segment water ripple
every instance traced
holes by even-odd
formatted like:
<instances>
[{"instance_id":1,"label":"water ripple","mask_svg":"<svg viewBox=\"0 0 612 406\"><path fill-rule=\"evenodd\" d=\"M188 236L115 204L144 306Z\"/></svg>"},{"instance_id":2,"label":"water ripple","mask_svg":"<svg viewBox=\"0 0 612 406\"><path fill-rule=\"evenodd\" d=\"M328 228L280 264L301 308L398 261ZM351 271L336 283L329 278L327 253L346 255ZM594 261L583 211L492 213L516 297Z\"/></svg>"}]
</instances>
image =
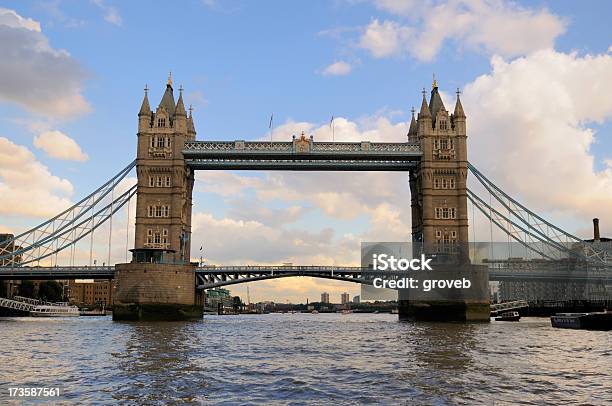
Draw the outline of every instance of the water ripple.
<instances>
[{"instance_id":1,"label":"water ripple","mask_svg":"<svg viewBox=\"0 0 612 406\"><path fill-rule=\"evenodd\" d=\"M396 316L383 314L318 314L274 314L253 316L211 316L195 322L149 323L114 323L108 318L52 319L11 318L0 319L0 338L3 350L0 354L0 385L65 386L65 404L243 404L282 405L376 404L437 405L521 404L526 405L555 404L612 404L610 381L612 374L612 337L611 333L551 329L548 319L527 319L518 323L467 324L413 323L398 322ZM11 403L2 392L0 403Z\"/></svg>"}]
</instances>

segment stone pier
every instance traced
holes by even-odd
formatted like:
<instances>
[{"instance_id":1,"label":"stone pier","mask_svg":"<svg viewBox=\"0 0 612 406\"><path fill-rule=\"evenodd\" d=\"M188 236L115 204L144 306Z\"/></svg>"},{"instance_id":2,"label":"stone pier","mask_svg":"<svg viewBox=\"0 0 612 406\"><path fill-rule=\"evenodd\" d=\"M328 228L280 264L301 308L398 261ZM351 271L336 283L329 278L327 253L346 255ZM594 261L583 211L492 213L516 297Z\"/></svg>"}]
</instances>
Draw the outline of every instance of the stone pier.
<instances>
[{"instance_id":1,"label":"stone pier","mask_svg":"<svg viewBox=\"0 0 612 406\"><path fill-rule=\"evenodd\" d=\"M203 314L203 296L195 290L195 267L187 264L131 263L116 264L115 278L113 320L118 321L124 320L139 321L164 320L184 320L202 318Z\"/></svg>"},{"instance_id":2,"label":"stone pier","mask_svg":"<svg viewBox=\"0 0 612 406\"><path fill-rule=\"evenodd\" d=\"M421 321L470 322L489 322L491 313L488 283L488 270L487 266L466 264L461 266L435 266L434 271L412 272L411 276L421 281L427 279L450 280L470 280L470 289L436 289L425 293L421 290L407 289L399 289L399 300L398 307L400 320Z\"/></svg>"}]
</instances>

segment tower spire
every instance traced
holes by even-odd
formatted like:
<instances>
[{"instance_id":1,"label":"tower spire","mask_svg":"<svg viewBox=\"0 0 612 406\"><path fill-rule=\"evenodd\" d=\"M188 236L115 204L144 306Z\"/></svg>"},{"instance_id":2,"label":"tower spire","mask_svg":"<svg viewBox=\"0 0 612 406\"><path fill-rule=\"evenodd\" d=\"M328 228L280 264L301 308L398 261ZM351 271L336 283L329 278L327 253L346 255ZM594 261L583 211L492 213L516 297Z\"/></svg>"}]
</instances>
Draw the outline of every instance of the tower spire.
<instances>
[{"instance_id":1,"label":"tower spire","mask_svg":"<svg viewBox=\"0 0 612 406\"><path fill-rule=\"evenodd\" d=\"M411 120L409 128L408 135L408 136L410 140L411 136L417 135L417 123L415 119L415 111L414 107L412 107L411 112Z\"/></svg>"},{"instance_id":2,"label":"tower spire","mask_svg":"<svg viewBox=\"0 0 612 406\"><path fill-rule=\"evenodd\" d=\"M422 93L423 94L422 103L418 117L419 119L424 118L431 118L431 113L428 106L426 96L426 91L424 87Z\"/></svg>"},{"instance_id":3,"label":"tower spire","mask_svg":"<svg viewBox=\"0 0 612 406\"><path fill-rule=\"evenodd\" d=\"M144 95L140 110L138 115L141 116L151 116L151 111L148 99L148 90L149 90L147 85L145 85L144 91Z\"/></svg>"},{"instance_id":4,"label":"tower spire","mask_svg":"<svg viewBox=\"0 0 612 406\"><path fill-rule=\"evenodd\" d=\"M430 112L432 116L434 121L436 120L436 116L439 110L446 110L440 95L439 92L437 81L434 74L429 106Z\"/></svg>"},{"instance_id":5,"label":"tower spire","mask_svg":"<svg viewBox=\"0 0 612 406\"><path fill-rule=\"evenodd\" d=\"M466 117L460 99L460 91L458 87L456 92L457 96L455 108L453 116L456 118L464 118Z\"/></svg>"},{"instance_id":6,"label":"tower spire","mask_svg":"<svg viewBox=\"0 0 612 406\"><path fill-rule=\"evenodd\" d=\"M170 70L169 73L167 82L167 86L173 87L172 86L172 73Z\"/></svg>"},{"instance_id":7,"label":"tower spire","mask_svg":"<svg viewBox=\"0 0 612 406\"><path fill-rule=\"evenodd\" d=\"M184 107L183 96L183 87L181 86L180 85L179 90L180 94L175 108L175 116L186 116L185 105Z\"/></svg>"}]
</instances>

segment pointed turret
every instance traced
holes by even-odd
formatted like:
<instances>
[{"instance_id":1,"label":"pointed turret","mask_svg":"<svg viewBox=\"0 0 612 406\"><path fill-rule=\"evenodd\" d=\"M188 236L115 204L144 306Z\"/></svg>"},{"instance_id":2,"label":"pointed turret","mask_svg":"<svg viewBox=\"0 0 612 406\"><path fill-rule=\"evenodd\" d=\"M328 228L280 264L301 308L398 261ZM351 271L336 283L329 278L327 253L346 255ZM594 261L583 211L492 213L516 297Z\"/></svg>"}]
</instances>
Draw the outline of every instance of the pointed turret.
<instances>
[{"instance_id":1,"label":"pointed turret","mask_svg":"<svg viewBox=\"0 0 612 406\"><path fill-rule=\"evenodd\" d=\"M411 119L410 128L409 126L408 136L409 140L410 140L416 137L417 133L417 123L415 119L415 111L414 106L411 110L412 115Z\"/></svg>"},{"instance_id":2,"label":"pointed turret","mask_svg":"<svg viewBox=\"0 0 612 406\"><path fill-rule=\"evenodd\" d=\"M436 116L439 110L446 110L440 95L438 91L438 87L437 82L434 77L429 105L429 109L432 116L435 119Z\"/></svg>"},{"instance_id":3,"label":"pointed turret","mask_svg":"<svg viewBox=\"0 0 612 406\"><path fill-rule=\"evenodd\" d=\"M431 113L427 103L426 94L425 89L423 89L423 98L421 108L419 113L418 116L419 119L426 118L431 118Z\"/></svg>"},{"instance_id":4,"label":"pointed turret","mask_svg":"<svg viewBox=\"0 0 612 406\"><path fill-rule=\"evenodd\" d=\"M183 90L182 85L179 89L179 97L176 105L174 114L173 118L175 127L178 132L182 133L186 133L188 130L187 116L184 105L183 98Z\"/></svg>"},{"instance_id":5,"label":"pointed turret","mask_svg":"<svg viewBox=\"0 0 612 406\"><path fill-rule=\"evenodd\" d=\"M459 135L466 135L466 117L460 99L460 92L457 88L457 98L455 107L454 112L452 116L452 121L455 132Z\"/></svg>"},{"instance_id":6,"label":"pointed turret","mask_svg":"<svg viewBox=\"0 0 612 406\"><path fill-rule=\"evenodd\" d=\"M152 114L149 103L148 98L148 88L145 84L145 87L144 92L145 90L144 96L139 113L138 114L139 117L144 116L148 116L149 118Z\"/></svg>"},{"instance_id":7,"label":"pointed turret","mask_svg":"<svg viewBox=\"0 0 612 406\"><path fill-rule=\"evenodd\" d=\"M182 92L183 94L183 89L181 86L179 89L180 94L176 105L175 112L175 116L185 116L186 118L186 112L183 100Z\"/></svg>"},{"instance_id":8,"label":"pointed turret","mask_svg":"<svg viewBox=\"0 0 612 406\"><path fill-rule=\"evenodd\" d=\"M193 112L193 108L190 104L189 111L189 115L187 121L187 128L189 135L193 137L194 140L195 138L196 133L193 121L192 110Z\"/></svg>"},{"instance_id":9,"label":"pointed turret","mask_svg":"<svg viewBox=\"0 0 612 406\"><path fill-rule=\"evenodd\" d=\"M168 79L167 86L161 101L160 104L172 118L173 114L174 116L175 110L175 103L173 94L172 81L172 76L170 72Z\"/></svg>"},{"instance_id":10,"label":"pointed turret","mask_svg":"<svg viewBox=\"0 0 612 406\"><path fill-rule=\"evenodd\" d=\"M453 114L454 118L464 118L466 117L460 100L460 92L458 88L457 90L457 97L455 109Z\"/></svg>"}]
</instances>

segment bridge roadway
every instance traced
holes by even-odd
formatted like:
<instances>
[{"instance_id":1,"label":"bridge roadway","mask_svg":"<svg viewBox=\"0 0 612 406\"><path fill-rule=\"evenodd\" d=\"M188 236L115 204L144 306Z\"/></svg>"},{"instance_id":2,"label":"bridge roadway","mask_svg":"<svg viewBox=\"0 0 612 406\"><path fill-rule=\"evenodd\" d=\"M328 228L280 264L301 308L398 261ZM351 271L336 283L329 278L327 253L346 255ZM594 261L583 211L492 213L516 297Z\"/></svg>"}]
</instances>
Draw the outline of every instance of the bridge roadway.
<instances>
[{"instance_id":1,"label":"bridge roadway","mask_svg":"<svg viewBox=\"0 0 612 406\"><path fill-rule=\"evenodd\" d=\"M219 266L211 265L196 268L196 281L198 289L205 289L247 282L287 277L304 276L346 281L357 283L370 283L364 279L363 274L368 268L340 266L301 266L293 265L271 266ZM0 267L0 280L103 279L112 279L114 275L114 266L57 266L55 267ZM573 270L556 270L552 271L532 270L531 271L506 269L489 269L489 280L494 281L542 281L603 282L607 284L612 284L612 271L596 271L589 272Z\"/></svg>"}]
</instances>

